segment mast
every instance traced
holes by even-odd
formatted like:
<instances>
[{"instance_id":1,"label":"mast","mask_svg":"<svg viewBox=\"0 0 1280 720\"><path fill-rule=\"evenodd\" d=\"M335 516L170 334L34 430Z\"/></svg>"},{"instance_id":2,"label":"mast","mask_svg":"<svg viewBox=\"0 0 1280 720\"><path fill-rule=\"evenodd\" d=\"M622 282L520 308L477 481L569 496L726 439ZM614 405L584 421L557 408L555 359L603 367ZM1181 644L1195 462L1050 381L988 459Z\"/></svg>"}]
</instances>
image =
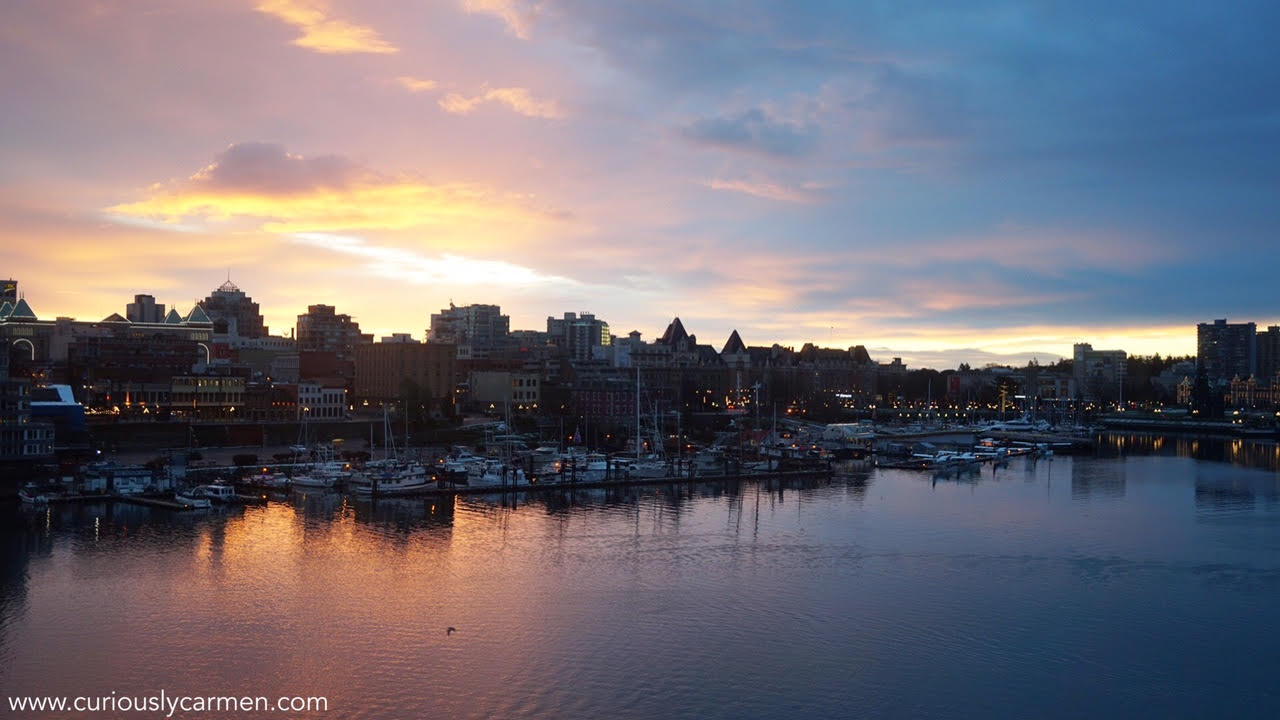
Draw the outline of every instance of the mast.
<instances>
[{"instance_id":1,"label":"mast","mask_svg":"<svg viewBox=\"0 0 1280 720\"><path fill-rule=\"evenodd\" d=\"M641 426L640 421L640 370L638 366L636 368L636 390L635 403L636 443L636 459L639 460L642 454Z\"/></svg>"}]
</instances>

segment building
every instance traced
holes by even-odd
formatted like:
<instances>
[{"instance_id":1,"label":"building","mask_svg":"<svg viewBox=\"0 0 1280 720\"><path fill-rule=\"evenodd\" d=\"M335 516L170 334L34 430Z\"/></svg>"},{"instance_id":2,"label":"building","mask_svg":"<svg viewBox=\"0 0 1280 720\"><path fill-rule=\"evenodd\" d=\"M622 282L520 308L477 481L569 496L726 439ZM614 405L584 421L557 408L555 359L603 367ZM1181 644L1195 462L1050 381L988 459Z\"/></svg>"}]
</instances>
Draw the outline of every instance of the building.
<instances>
[{"instance_id":1,"label":"building","mask_svg":"<svg viewBox=\"0 0 1280 720\"><path fill-rule=\"evenodd\" d=\"M50 457L53 452L54 432L51 424L32 421L30 383L27 378L10 377L10 353L7 348L0 354L0 463L23 463Z\"/></svg>"},{"instance_id":2,"label":"building","mask_svg":"<svg viewBox=\"0 0 1280 720\"><path fill-rule=\"evenodd\" d=\"M170 413L172 417L196 421L232 422L249 420L250 414L245 405L246 381L240 377L214 376L179 376L171 378Z\"/></svg>"},{"instance_id":3,"label":"building","mask_svg":"<svg viewBox=\"0 0 1280 720\"><path fill-rule=\"evenodd\" d=\"M210 294L200 305L213 324L215 334L252 338L264 337L269 334L262 317L258 304L249 297L228 279L224 284Z\"/></svg>"},{"instance_id":4,"label":"building","mask_svg":"<svg viewBox=\"0 0 1280 720\"><path fill-rule=\"evenodd\" d=\"M308 306L307 314L297 316L296 334L297 348L299 352L333 352L341 359L354 357L356 348L373 340L372 334L362 334L359 325L350 315L336 313L335 307L321 304Z\"/></svg>"},{"instance_id":5,"label":"building","mask_svg":"<svg viewBox=\"0 0 1280 720\"><path fill-rule=\"evenodd\" d=\"M1265 381L1272 381L1280 371L1280 326L1270 326L1264 331L1258 332L1256 338L1256 376Z\"/></svg>"},{"instance_id":6,"label":"building","mask_svg":"<svg viewBox=\"0 0 1280 720\"><path fill-rule=\"evenodd\" d=\"M1114 401L1122 399L1122 390L1127 371L1127 353L1122 350L1094 350L1090 343L1078 343L1073 346L1073 377L1076 393L1085 400L1095 402Z\"/></svg>"},{"instance_id":7,"label":"building","mask_svg":"<svg viewBox=\"0 0 1280 720\"><path fill-rule=\"evenodd\" d=\"M11 279L0 280L0 304L8 303L12 306L16 304L19 299L18 292L18 281Z\"/></svg>"},{"instance_id":8,"label":"building","mask_svg":"<svg viewBox=\"0 0 1280 720\"><path fill-rule=\"evenodd\" d=\"M150 404L168 396L171 377L190 374L209 363L212 327L197 305L184 320L172 308L162 323L133 323L116 313L96 323L61 317L52 321L38 319L25 299L21 299L0 321L0 342L15 351L21 367L10 367L42 382L69 384L86 407L108 408L121 407L144 401Z\"/></svg>"},{"instance_id":9,"label":"building","mask_svg":"<svg viewBox=\"0 0 1280 720\"><path fill-rule=\"evenodd\" d=\"M357 348L355 358L354 396L357 403L370 405L385 404L412 403L426 408L428 412L442 416L452 416L455 396L456 349L453 345L441 343L410 344L410 343L366 343Z\"/></svg>"},{"instance_id":10,"label":"building","mask_svg":"<svg viewBox=\"0 0 1280 720\"><path fill-rule=\"evenodd\" d=\"M584 312L580 315L569 311L561 318L547 317L547 335L550 342L562 348L567 358L571 361L604 360L613 342L608 323L598 319L593 314Z\"/></svg>"},{"instance_id":11,"label":"building","mask_svg":"<svg viewBox=\"0 0 1280 720\"><path fill-rule=\"evenodd\" d=\"M1227 323L1227 319L1218 319L1210 323L1197 324L1197 360L1199 367L1203 369L1211 386L1222 389L1237 377L1246 379L1257 375L1257 332L1255 323Z\"/></svg>"},{"instance_id":12,"label":"building","mask_svg":"<svg viewBox=\"0 0 1280 720\"><path fill-rule=\"evenodd\" d=\"M134 302L126 304L126 319L132 323L151 323L158 324L163 322L165 318L165 304L156 304L154 296L145 294L134 295Z\"/></svg>"},{"instance_id":13,"label":"building","mask_svg":"<svg viewBox=\"0 0 1280 720\"><path fill-rule=\"evenodd\" d=\"M536 409L541 397L541 382L537 374L505 371L477 371L471 373L469 383L472 399L481 410L495 409L500 411L506 408L517 409Z\"/></svg>"},{"instance_id":14,"label":"building","mask_svg":"<svg viewBox=\"0 0 1280 720\"><path fill-rule=\"evenodd\" d=\"M510 329L509 316L503 315L499 305L475 304L457 307L451 303L449 307L431 315L427 336L429 343L450 344L455 346L459 359L484 359L507 342Z\"/></svg>"},{"instance_id":15,"label":"building","mask_svg":"<svg viewBox=\"0 0 1280 720\"><path fill-rule=\"evenodd\" d=\"M297 384L297 418L311 421L322 420L340 420L345 418L349 410L347 389L342 385L334 383L304 382Z\"/></svg>"}]
</instances>

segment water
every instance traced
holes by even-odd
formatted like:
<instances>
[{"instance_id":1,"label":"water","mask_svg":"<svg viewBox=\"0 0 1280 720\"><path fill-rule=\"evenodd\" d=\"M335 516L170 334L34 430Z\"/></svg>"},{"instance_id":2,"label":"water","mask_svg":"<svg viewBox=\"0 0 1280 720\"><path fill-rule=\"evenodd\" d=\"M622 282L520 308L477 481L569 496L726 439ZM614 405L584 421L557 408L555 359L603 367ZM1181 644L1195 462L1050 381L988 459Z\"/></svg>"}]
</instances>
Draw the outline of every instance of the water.
<instances>
[{"instance_id":1,"label":"water","mask_svg":"<svg viewBox=\"0 0 1280 720\"><path fill-rule=\"evenodd\" d=\"M0 508L0 695L144 694L326 696L332 717L734 718L753 717L1280 717L1280 652L1280 474L1187 456L1145 443L1147 455L1013 463L957 482L906 471L853 470L828 482L649 489L501 500L357 502L323 494L230 512L176 514L121 505L61 507L43 513ZM1252 460L1280 457L1274 446L1263 446Z\"/></svg>"}]
</instances>

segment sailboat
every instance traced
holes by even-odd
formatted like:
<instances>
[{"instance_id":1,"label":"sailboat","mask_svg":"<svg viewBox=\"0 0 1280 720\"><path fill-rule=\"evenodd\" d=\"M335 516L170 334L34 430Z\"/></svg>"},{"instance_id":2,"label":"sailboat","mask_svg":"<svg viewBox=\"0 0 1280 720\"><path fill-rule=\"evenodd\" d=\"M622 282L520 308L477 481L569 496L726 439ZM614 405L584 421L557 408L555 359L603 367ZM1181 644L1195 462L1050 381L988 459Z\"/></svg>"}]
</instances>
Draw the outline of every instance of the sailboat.
<instances>
[{"instance_id":1,"label":"sailboat","mask_svg":"<svg viewBox=\"0 0 1280 720\"><path fill-rule=\"evenodd\" d=\"M391 432L389 416L384 406L384 443L387 455L381 462L367 464L364 474L352 480L352 490L359 496L387 496L412 494L429 488L435 479L420 462L399 458L395 450L394 437Z\"/></svg>"}]
</instances>

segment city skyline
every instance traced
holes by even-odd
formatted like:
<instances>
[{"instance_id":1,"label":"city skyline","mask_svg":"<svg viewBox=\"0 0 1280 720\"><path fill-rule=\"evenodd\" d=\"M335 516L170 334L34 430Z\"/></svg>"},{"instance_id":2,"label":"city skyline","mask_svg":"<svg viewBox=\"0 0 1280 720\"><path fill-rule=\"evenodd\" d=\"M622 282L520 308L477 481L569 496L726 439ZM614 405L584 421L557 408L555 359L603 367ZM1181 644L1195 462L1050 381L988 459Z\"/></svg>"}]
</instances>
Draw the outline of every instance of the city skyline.
<instances>
[{"instance_id":1,"label":"city skyline","mask_svg":"<svg viewBox=\"0 0 1280 720\"><path fill-rule=\"evenodd\" d=\"M1195 354L1195 324L1222 317L1277 324L1264 290L1274 265L1276 135L1271 7L1242 5L1233 17L1194 6L1162 6L1160 13L1081 5L1052 9L989 2L944 10L746 3L729 14L698 5L632 10L627 5L481 0L421 5L264 0L239 3L104 2L75 8L28 3L8 11L0 39L0 85L11 108L0 120L0 232L6 248L1 273L14 275L39 315L99 319L143 292L184 312L230 274L262 306L268 327L289 328L310 303L331 304L377 336L423 332L430 313L453 302L500 304L516 328L540 329L546 316L587 309L623 335L635 328L651 339L675 316L713 345L737 329L748 344L866 346L878 360L899 355L918 368L1069 357L1075 341L1142 354Z\"/></svg>"}]
</instances>

